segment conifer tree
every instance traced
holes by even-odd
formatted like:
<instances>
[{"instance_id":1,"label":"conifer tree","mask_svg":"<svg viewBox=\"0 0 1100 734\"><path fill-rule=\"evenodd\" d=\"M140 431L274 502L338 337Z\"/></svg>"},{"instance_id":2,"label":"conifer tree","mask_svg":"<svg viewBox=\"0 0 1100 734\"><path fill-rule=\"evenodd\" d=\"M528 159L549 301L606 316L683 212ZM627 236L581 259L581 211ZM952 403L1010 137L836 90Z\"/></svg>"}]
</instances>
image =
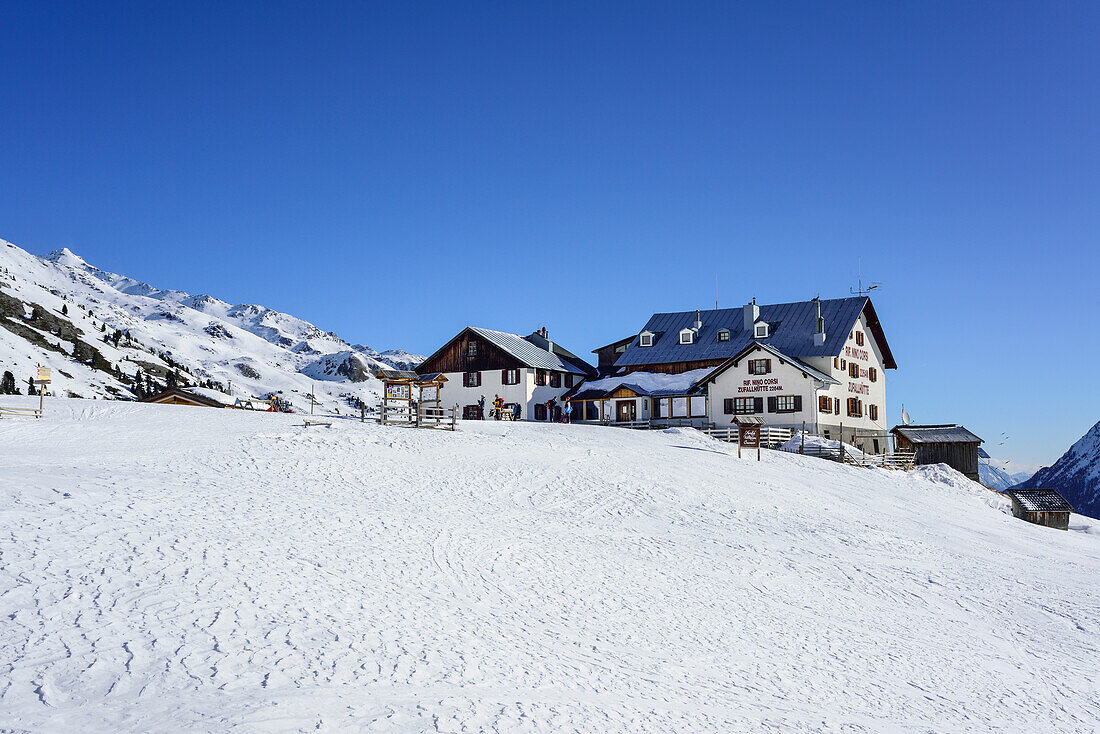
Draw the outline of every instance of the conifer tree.
<instances>
[{"instance_id":1,"label":"conifer tree","mask_svg":"<svg viewBox=\"0 0 1100 734\"><path fill-rule=\"evenodd\" d=\"M17 390L13 373L10 371L5 371L2 378L0 381L0 394L10 395L19 394Z\"/></svg>"},{"instance_id":2,"label":"conifer tree","mask_svg":"<svg viewBox=\"0 0 1100 734\"><path fill-rule=\"evenodd\" d=\"M38 394L35 388L33 378L29 376L28 381L28 395L36 395Z\"/></svg>"},{"instance_id":3,"label":"conifer tree","mask_svg":"<svg viewBox=\"0 0 1100 734\"><path fill-rule=\"evenodd\" d=\"M64 315L68 315L68 311L67 304L63 304L61 312Z\"/></svg>"}]
</instances>

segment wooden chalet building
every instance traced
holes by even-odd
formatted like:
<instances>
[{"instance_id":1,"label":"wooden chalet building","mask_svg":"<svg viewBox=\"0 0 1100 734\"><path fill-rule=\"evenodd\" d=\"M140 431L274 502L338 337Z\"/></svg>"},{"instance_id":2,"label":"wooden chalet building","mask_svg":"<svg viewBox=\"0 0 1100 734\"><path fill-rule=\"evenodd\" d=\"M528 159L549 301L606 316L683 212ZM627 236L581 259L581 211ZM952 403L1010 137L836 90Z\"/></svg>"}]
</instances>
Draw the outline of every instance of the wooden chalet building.
<instances>
[{"instance_id":1,"label":"wooden chalet building","mask_svg":"<svg viewBox=\"0 0 1100 734\"><path fill-rule=\"evenodd\" d=\"M1061 494L1051 489L1028 489L1012 488L1004 491L1012 503L1012 512L1015 517L1036 524L1068 531L1070 518L1073 508Z\"/></svg>"},{"instance_id":2,"label":"wooden chalet building","mask_svg":"<svg viewBox=\"0 0 1100 734\"><path fill-rule=\"evenodd\" d=\"M221 408L228 407L226 403L192 392L177 388L169 388L159 393L142 398L139 402L162 404L182 405Z\"/></svg>"},{"instance_id":3,"label":"wooden chalet building","mask_svg":"<svg viewBox=\"0 0 1100 734\"><path fill-rule=\"evenodd\" d=\"M617 385L586 383L569 396L584 400L584 390L597 390L587 397L608 403L601 418L619 422L620 415L686 421L696 424L731 425L737 417L757 416L770 426L810 430L830 438L854 442L873 452L886 451L885 370L897 367L870 298L860 297L769 305L747 304L741 308L654 314L636 336L595 350L602 363L617 354L605 373L619 381ZM677 394L643 394L628 386L658 385L657 375L681 375L688 380L655 390L671 390ZM619 401L635 401L634 409L619 407ZM606 392L613 387L621 397ZM636 394L628 396L622 386Z\"/></svg>"},{"instance_id":4,"label":"wooden chalet building","mask_svg":"<svg viewBox=\"0 0 1100 734\"><path fill-rule=\"evenodd\" d=\"M914 461L916 465L936 464L940 463L949 465L975 482L980 482L979 469L979 447L983 440L964 427L952 424L939 425L903 425L892 427L891 432L895 437L897 450L914 451Z\"/></svg>"},{"instance_id":5,"label":"wooden chalet building","mask_svg":"<svg viewBox=\"0 0 1100 734\"><path fill-rule=\"evenodd\" d=\"M458 405L464 419L476 419L479 415L479 401L484 397L486 419L495 396L500 395L509 411L520 407L520 419L540 421L560 419L562 395L587 378L595 376L596 370L588 363L549 339L547 330L543 328L527 336L473 327L467 327L419 365L415 371L421 375L440 373L446 378L440 389L440 402L446 406ZM552 413L546 409L549 400L555 401Z\"/></svg>"}]
</instances>

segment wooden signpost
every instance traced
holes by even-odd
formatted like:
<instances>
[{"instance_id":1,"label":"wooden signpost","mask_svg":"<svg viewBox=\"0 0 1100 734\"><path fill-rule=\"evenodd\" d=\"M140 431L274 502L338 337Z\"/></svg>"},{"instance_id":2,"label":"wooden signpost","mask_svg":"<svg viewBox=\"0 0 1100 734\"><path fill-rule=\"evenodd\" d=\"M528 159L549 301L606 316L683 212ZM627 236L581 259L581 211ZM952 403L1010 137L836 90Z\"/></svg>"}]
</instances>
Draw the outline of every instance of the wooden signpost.
<instances>
[{"instance_id":1,"label":"wooden signpost","mask_svg":"<svg viewBox=\"0 0 1100 734\"><path fill-rule=\"evenodd\" d=\"M749 417L741 419L735 417L734 422L738 428L738 457L741 458L741 448L756 449L758 461L761 461L761 430L763 422L758 418Z\"/></svg>"},{"instance_id":2,"label":"wooden signpost","mask_svg":"<svg viewBox=\"0 0 1100 734\"><path fill-rule=\"evenodd\" d=\"M756 448L759 462L761 455L760 425L744 425L739 427L738 456L741 457L741 448Z\"/></svg>"}]
</instances>

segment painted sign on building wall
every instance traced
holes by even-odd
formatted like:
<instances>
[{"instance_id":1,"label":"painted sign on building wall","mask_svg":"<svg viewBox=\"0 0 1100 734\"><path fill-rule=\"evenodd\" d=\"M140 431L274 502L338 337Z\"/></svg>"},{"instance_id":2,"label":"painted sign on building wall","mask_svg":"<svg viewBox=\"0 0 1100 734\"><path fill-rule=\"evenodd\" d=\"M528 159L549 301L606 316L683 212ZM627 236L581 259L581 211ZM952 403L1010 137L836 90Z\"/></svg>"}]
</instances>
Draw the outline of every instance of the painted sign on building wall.
<instances>
[{"instance_id":1,"label":"painted sign on building wall","mask_svg":"<svg viewBox=\"0 0 1100 734\"><path fill-rule=\"evenodd\" d=\"M778 378L755 378L753 379L745 379L742 384L738 387L738 393L780 392L784 391Z\"/></svg>"}]
</instances>

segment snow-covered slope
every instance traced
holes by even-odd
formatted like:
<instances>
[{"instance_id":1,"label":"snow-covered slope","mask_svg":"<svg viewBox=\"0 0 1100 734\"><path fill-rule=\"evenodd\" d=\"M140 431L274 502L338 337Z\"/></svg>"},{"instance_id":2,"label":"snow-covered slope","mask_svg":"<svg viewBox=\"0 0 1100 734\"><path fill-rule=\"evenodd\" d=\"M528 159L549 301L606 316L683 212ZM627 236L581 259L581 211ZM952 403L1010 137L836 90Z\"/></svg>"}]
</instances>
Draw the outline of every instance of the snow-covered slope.
<instances>
[{"instance_id":1,"label":"snow-covered slope","mask_svg":"<svg viewBox=\"0 0 1100 734\"><path fill-rule=\"evenodd\" d=\"M604 427L462 422L459 433L419 431L337 419L329 429L305 428L295 416L102 401L50 400L43 421L0 421L0 729L20 731L846 731L1093 731L1100 716L1100 538L1090 520L1074 515L1069 533L1026 524L1005 513L1003 499L942 466L894 474L766 450L760 463L691 430L640 432Z\"/></svg>"},{"instance_id":2,"label":"snow-covered slope","mask_svg":"<svg viewBox=\"0 0 1100 734\"><path fill-rule=\"evenodd\" d=\"M1061 457L1052 466L1041 469L1032 477L1019 486L1027 488L1048 488L1057 490L1082 514L1100 518L1100 422L1098 422Z\"/></svg>"},{"instance_id":3,"label":"snow-covered slope","mask_svg":"<svg viewBox=\"0 0 1100 734\"><path fill-rule=\"evenodd\" d=\"M204 385L243 397L278 394L301 407L312 389L323 403L343 405L359 400L375 404L380 386L372 373L380 366L407 368L423 359L398 349L382 353L361 345L353 347L333 334L295 317L257 305L233 305L207 295L194 296L179 290L162 290L142 282L95 268L65 248L42 259L8 243L0 240L0 371L12 371L17 387L24 391L38 364L53 367L53 394L106 398L133 398L139 390L135 383L137 372L163 386L169 373L177 372L184 383Z\"/></svg>"}]
</instances>

